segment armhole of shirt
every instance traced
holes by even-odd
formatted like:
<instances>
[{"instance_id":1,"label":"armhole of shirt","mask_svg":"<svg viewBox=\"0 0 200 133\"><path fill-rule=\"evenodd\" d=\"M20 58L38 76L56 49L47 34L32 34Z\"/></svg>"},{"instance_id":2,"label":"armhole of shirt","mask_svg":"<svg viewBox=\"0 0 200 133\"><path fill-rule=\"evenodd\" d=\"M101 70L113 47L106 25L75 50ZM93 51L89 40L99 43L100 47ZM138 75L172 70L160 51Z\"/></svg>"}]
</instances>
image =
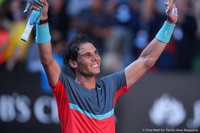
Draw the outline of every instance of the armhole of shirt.
<instances>
[{"instance_id":1,"label":"armhole of shirt","mask_svg":"<svg viewBox=\"0 0 200 133\"><path fill-rule=\"evenodd\" d=\"M58 81L55 86L54 88L48 81L49 86L53 92L57 87L58 85L58 83L60 80L63 73L61 69Z\"/></svg>"}]
</instances>

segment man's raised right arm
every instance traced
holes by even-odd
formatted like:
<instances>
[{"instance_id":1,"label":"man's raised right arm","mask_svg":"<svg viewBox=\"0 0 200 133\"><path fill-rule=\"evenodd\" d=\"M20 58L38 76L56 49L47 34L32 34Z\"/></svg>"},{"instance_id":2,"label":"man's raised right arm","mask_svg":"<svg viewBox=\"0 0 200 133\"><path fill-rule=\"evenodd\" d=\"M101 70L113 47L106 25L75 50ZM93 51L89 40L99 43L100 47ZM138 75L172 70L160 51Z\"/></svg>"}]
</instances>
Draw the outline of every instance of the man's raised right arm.
<instances>
[{"instance_id":1,"label":"man's raised right arm","mask_svg":"<svg viewBox=\"0 0 200 133\"><path fill-rule=\"evenodd\" d=\"M43 66L48 79L49 84L53 87L55 87L58 81L61 70L61 69L57 62L53 59L52 50L51 41L51 37L49 31L49 26L47 22L43 24L40 24L36 25L36 42L38 43L38 47L40 60ZM44 4L44 10L41 16L40 20L46 20L48 17L47 13L48 13L49 4L48 3L46 0L39 0L40 2ZM33 3L31 7L32 10L39 10L40 6L35 3Z\"/></svg>"}]
</instances>

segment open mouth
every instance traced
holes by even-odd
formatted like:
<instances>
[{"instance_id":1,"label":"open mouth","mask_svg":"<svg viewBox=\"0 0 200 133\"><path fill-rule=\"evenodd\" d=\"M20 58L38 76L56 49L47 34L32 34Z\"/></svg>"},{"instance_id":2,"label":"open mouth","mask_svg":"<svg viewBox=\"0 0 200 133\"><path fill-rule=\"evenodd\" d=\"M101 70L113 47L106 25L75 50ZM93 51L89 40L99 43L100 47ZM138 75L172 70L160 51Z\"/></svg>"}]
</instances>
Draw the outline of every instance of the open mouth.
<instances>
[{"instance_id":1,"label":"open mouth","mask_svg":"<svg viewBox=\"0 0 200 133\"><path fill-rule=\"evenodd\" d=\"M98 66L98 64L95 64L90 67L97 68Z\"/></svg>"}]
</instances>

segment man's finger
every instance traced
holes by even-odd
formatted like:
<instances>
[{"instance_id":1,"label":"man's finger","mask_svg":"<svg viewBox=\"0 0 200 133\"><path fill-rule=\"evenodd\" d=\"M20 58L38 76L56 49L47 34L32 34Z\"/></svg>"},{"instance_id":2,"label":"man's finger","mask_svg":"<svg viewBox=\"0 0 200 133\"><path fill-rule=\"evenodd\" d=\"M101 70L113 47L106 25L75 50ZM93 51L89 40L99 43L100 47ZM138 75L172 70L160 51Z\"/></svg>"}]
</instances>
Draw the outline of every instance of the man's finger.
<instances>
[{"instance_id":1,"label":"man's finger","mask_svg":"<svg viewBox=\"0 0 200 133\"><path fill-rule=\"evenodd\" d=\"M38 4L34 2L32 5L35 7L40 8L41 8L43 7Z\"/></svg>"},{"instance_id":2,"label":"man's finger","mask_svg":"<svg viewBox=\"0 0 200 133\"><path fill-rule=\"evenodd\" d=\"M168 13L172 12L173 8L173 7L174 6L170 5L167 12Z\"/></svg>"},{"instance_id":3,"label":"man's finger","mask_svg":"<svg viewBox=\"0 0 200 133\"><path fill-rule=\"evenodd\" d=\"M165 3L166 9L169 5L169 0L165 0Z\"/></svg>"},{"instance_id":4,"label":"man's finger","mask_svg":"<svg viewBox=\"0 0 200 133\"><path fill-rule=\"evenodd\" d=\"M30 10L40 10L40 6L33 4L30 5Z\"/></svg>"},{"instance_id":5,"label":"man's finger","mask_svg":"<svg viewBox=\"0 0 200 133\"><path fill-rule=\"evenodd\" d=\"M165 4L167 9L166 8L166 12L167 14L171 13L175 15L176 16L178 16L178 11L175 5L175 1L177 0L165 0Z\"/></svg>"},{"instance_id":6,"label":"man's finger","mask_svg":"<svg viewBox=\"0 0 200 133\"><path fill-rule=\"evenodd\" d=\"M173 7L177 7L175 5L175 1L177 0L165 0L165 4L167 8L171 5L173 5Z\"/></svg>"},{"instance_id":7,"label":"man's finger","mask_svg":"<svg viewBox=\"0 0 200 133\"><path fill-rule=\"evenodd\" d=\"M45 5L46 4L48 4L46 0L38 0Z\"/></svg>"},{"instance_id":8,"label":"man's finger","mask_svg":"<svg viewBox=\"0 0 200 133\"><path fill-rule=\"evenodd\" d=\"M175 7L176 9L176 5L175 4L176 0L173 0L173 7Z\"/></svg>"},{"instance_id":9,"label":"man's finger","mask_svg":"<svg viewBox=\"0 0 200 133\"><path fill-rule=\"evenodd\" d=\"M47 6L49 6L47 1L45 0L38 0L45 5L43 6L47 8L49 7Z\"/></svg>"}]
</instances>

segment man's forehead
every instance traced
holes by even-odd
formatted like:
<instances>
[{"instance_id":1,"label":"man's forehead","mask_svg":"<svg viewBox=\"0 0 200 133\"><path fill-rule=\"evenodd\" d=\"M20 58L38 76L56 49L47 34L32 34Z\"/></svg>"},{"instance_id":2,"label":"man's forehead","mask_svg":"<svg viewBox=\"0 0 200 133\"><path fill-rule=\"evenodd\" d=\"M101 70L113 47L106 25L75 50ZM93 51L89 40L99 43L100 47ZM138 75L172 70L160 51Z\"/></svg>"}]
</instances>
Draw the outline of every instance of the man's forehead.
<instances>
[{"instance_id":1,"label":"man's forehead","mask_svg":"<svg viewBox=\"0 0 200 133\"><path fill-rule=\"evenodd\" d=\"M80 45L79 49L79 53L83 53L84 52L85 53L90 52L94 52L96 49L93 44L88 42L89 43L84 43Z\"/></svg>"}]
</instances>

